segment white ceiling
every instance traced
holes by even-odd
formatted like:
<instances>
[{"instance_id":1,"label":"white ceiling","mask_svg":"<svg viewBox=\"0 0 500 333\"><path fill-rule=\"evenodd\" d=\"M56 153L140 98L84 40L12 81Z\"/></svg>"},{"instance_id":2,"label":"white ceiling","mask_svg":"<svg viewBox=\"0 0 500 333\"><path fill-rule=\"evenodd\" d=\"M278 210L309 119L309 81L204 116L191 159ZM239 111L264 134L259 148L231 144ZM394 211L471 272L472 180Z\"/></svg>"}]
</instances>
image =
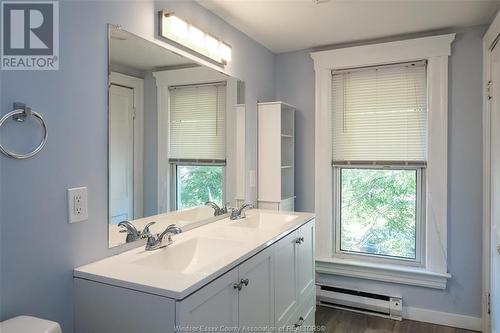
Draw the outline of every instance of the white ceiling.
<instances>
[{"instance_id":1,"label":"white ceiling","mask_svg":"<svg viewBox=\"0 0 500 333\"><path fill-rule=\"evenodd\" d=\"M319 5L312 0L197 0L200 4L263 45L273 52L278 53L320 46L368 40L449 28L471 26L490 23L500 8L500 1L468 0L399 0L387 1L371 0L357 1L319 0Z\"/></svg>"}]
</instances>

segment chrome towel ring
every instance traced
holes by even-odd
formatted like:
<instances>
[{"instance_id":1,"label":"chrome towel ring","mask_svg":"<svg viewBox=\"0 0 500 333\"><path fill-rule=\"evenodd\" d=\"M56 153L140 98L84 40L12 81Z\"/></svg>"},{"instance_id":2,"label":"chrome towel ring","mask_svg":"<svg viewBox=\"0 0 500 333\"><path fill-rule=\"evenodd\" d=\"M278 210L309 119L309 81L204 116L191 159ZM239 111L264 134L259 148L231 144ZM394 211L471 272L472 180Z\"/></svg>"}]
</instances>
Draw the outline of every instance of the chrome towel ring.
<instances>
[{"instance_id":1,"label":"chrome towel ring","mask_svg":"<svg viewBox=\"0 0 500 333\"><path fill-rule=\"evenodd\" d=\"M0 129L6 120L12 117L12 119L18 122L23 122L27 117L32 116L36 117L39 121L42 126L43 130L43 138L39 145L32 151L28 153L24 154L20 154L10 151L4 147L0 144L0 152L1 152L10 157L17 159L27 159L32 157L42 150L45 145L47 141L47 128L44 120L42 116L38 113L34 111L23 103L16 102L14 105L14 110L4 115L0 120Z\"/></svg>"}]
</instances>

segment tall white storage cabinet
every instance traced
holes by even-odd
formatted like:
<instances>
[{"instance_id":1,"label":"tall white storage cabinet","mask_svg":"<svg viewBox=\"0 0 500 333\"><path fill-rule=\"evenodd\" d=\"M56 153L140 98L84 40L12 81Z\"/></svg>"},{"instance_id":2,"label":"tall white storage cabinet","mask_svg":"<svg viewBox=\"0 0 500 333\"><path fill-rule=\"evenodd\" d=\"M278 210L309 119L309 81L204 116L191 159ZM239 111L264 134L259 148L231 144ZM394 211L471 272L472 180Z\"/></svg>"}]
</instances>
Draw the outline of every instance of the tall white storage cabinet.
<instances>
[{"instance_id":1,"label":"tall white storage cabinet","mask_svg":"<svg viewBox=\"0 0 500 333\"><path fill-rule=\"evenodd\" d=\"M295 107L283 102L258 103L258 202L259 208L280 210L293 211L295 207L294 178L295 168L294 161L295 139Z\"/></svg>"}]
</instances>

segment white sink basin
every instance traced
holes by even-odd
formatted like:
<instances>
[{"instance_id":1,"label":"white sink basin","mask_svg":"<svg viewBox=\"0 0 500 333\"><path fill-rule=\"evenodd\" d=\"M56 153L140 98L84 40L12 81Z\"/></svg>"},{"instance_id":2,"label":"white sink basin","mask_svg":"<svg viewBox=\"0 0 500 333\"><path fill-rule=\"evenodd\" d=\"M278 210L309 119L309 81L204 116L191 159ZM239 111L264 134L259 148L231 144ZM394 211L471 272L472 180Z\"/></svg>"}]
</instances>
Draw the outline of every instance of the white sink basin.
<instances>
[{"instance_id":1,"label":"white sink basin","mask_svg":"<svg viewBox=\"0 0 500 333\"><path fill-rule=\"evenodd\" d=\"M296 215L281 214L275 213L260 212L258 213L252 214L243 219L233 221L230 226L238 227L260 229L272 229L279 228L288 223L299 217Z\"/></svg>"},{"instance_id":2,"label":"white sink basin","mask_svg":"<svg viewBox=\"0 0 500 333\"><path fill-rule=\"evenodd\" d=\"M204 237L196 237L176 244L174 239L174 243L164 248L156 250L150 255L133 262L135 264L163 270L173 271L185 274L199 273L203 273L204 269L211 264L233 253L243 246L241 242L224 239L220 239Z\"/></svg>"}]
</instances>

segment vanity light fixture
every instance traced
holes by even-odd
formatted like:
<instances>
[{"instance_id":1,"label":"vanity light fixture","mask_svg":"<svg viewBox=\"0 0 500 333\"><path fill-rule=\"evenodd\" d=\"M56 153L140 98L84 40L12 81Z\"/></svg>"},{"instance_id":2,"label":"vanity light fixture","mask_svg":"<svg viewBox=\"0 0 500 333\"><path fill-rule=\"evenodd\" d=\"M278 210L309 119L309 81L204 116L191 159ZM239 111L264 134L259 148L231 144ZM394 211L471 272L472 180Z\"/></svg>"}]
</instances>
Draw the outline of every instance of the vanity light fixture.
<instances>
[{"instance_id":1,"label":"vanity light fixture","mask_svg":"<svg viewBox=\"0 0 500 333\"><path fill-rule=\"evenodd\" d=\"M195 26L174 15L174 12L164 10L159 12L160 20L160 28L159 35L194 51L216 62L224 65L231 60L232 49L230 45L219 39L201 30Z\"/></svg>"}]
</instances>

